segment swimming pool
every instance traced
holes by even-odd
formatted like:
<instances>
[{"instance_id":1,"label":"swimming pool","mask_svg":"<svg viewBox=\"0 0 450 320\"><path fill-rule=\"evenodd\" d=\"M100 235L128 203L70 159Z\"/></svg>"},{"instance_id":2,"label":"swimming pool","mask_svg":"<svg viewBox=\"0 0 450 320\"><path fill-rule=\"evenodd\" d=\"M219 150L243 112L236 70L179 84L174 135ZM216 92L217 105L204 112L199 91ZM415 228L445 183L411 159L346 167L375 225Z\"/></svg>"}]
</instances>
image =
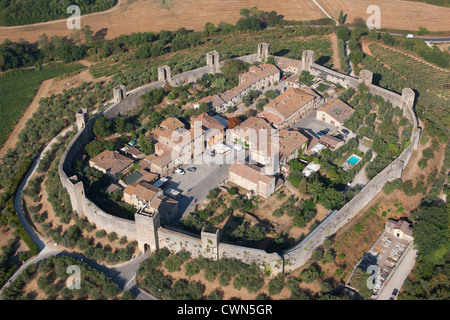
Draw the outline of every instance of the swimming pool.
<instances>
[{"instance_id":1,"label":"swimming pool","mask_svg":"<svg viewBox=\"0 0 450 320\"><path fill-rule=\"evenodd\" d=\"M361 159L361 158L353 154L347 161L349 163L353 165L356 165Z\"/></svg>"}]
</instances>

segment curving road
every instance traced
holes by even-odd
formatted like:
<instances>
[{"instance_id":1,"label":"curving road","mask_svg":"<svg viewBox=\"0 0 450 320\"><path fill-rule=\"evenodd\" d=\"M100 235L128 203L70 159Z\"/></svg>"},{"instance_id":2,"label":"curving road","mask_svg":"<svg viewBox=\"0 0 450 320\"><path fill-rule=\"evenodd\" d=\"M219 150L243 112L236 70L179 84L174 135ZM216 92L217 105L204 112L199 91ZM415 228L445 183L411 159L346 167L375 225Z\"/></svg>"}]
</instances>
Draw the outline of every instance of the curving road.
<instances>
[{"instance_id":1,"label":"curving road","mask_svg":"<svg viewBox=\"0 0 450 320\"><path fill-rule=\"evenodd\" d=\"M35 171L38 166L40 161L45 153L51 149L52 145L56 143L58 138L64 136L75 128L73 126L67 128L50 141L41 153L35 157L28 171L17 190L14 200L14 207L19 220L28 234L38 247L39 254L25 262L8 281L0 291L0 301L3 289L9 286L21 273L27 267L31 264L35 263L37 264L41 261L51 256L65 255L82 261L86 263L91 267L105 274L118 284L121 290L129 290L139 300L157 300L155 297L141 290L135 283L136 272L140 263L146 259L150 253L140 254L126 262L112 266L107 266L87 258L82 255L64 250L59 249L41 235L35 232L28 222L22 208L22 192L27 184L30 177ZM96 109L92 114L98 113ZM113 101L108 101L106 106Z\"/></svg>"}]
</instances>

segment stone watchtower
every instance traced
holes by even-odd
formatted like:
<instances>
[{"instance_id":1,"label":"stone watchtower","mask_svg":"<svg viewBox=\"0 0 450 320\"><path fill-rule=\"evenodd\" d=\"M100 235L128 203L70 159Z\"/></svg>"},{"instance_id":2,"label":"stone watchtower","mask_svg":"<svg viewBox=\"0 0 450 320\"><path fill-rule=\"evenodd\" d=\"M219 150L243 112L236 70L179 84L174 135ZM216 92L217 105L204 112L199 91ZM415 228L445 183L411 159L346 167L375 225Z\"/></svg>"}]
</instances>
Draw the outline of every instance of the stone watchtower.
<instances>
[{"instance_id":1,"label":"stone watchtower","mask_svg":"<svg viewBox=\"0 0 450 320\"><path fill-rule=\"evenodd\" d=\"M206 58L207 66L211 67L212 68L212 72L213 74L218 73L220 69L219 58L219 54L218 52L214 50L215 51L209 52L206 54Z\"/></svg>"},{"instance_id":2,"label":"stone watchtower","mask_svg":"<svg viewBox=\"0 0 450 320\"><path fill-rule=\"evenodd\" d=\"M139 248L141 252L145 252L148 248L153 252L159 250L158 230L160 226L160 217L158 212L154 213L148 213L140 211L135 214L136 234Z\"/></svg>"},{"instance_id":3,"label":"stone watchtower","mask_svg":"<svg viewBox=\"0 0 450 320\"><path fill-rule=\"evenodd\" d=\"M315 52L310 50L304 50L302 54L302 71L306 71L311 72L311 67L315 62Z\"/></svg>"},{"instance_id":4,"label":"stone watchtower","mask_svg":"<svg viewBox=\"0 0 450 320\"><path fill-rule=\"evenodd\" d=\"M411 108L411 110L414 106L415 97L415 93L412 89L408 88L404 88L402 91L402 106L405 110L405 108Z\"/></svg>"},{"instance_id":5,"label":"stone watchtower","mask_svg":"<svg viewBox=\"0 0 450 320\"><path fill-rule=\"evenodd\" d=\"M171 70L169 66L165 65L158 68L158 81L163 81L161 82L166 83L170 82L171 78Z\"/></svg>"},{"instance_id":6,"label":"stone watchtower","mask_svg":"<svg viewBox=\"0 0 450 320\"><path fill-rule=\"evenodd\" d=\"M113 92L114 102L118 102L123 101L126 97L126 87L123 85L119 85L113 88Z\"/></svg>"},{"instance_id":7,"label":"stone watchtower","mask_svg":"<svg viewBox=\"0 0 450 320\"><path fill-rule=\"evenodd\" d=\"M361 70L359 74L359 83L363 83L368 86L372 84L373 80L373 74L371 71L367 70Z\"/></svg>"},{"instance_id":8,"label":"stone watchtower","mask_svg":"<svg viewBox=\"0 0 450 320\"><path fill-rule=\"evenodd\" d=\"M220 229L210 230L206 230L204 227L201 233L202 251L202 255L203 257L211 259L215 261L219 259L219 252L218 248L220 241Z\"/></svg>"},{"instance_id":9,"label":"stone watchtower","mask_svg":"<svg viewBox=\"0 0 450 320\"><path fill-rule=\"evenodd\" d=\"M265 63L266 59L270 56L269 49L270 49L270 45L267 43L259 43L258 46L258 54L257 52L259 62Z\"/></svg>"},{"instance_id":10,"label":"stone watchtower","mask_svg":"<svg viewBox=\"0 0 450 320\"><path fill-rule=\"evenodd\" d=\"M86 108L81 108L76 114L76 121L78 129L78 131L80 131L85 128L89 120L89 117L88 112Z\"/></svg>"}]
</instances>

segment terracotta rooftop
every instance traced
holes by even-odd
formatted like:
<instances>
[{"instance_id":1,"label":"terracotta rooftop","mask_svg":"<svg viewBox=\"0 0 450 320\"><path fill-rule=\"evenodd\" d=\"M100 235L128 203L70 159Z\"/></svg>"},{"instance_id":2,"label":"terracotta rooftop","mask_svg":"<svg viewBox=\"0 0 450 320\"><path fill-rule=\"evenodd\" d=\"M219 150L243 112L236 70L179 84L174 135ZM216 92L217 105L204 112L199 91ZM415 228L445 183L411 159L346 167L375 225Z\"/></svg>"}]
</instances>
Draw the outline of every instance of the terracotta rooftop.
<instances>
[{"instance_id":1,"label":"terracotta rooftop","mask_svg":"<svg viewBox=\"0 0 450 320\"><path fill-rule=\"evenodd\" d=\"M330 146L334 148L335 147L340 143L343 143L344 141L338 138L331 136L327 135L323 135L325 136L320 137L319 143L321 143Z\"/></svg>"},{"instance_id":2,"label":"terracotta rooftop","mask_svg":"<svg viewBox=\"0 0 450 320\"><path fill-rule=\"evenodd\" d=\"M339 122L342 123L346 120L352 116L355 111L355 110L342 101L338 99L330 99L326 104L318 109L318 111L322 111L326 113Z\"/></svg>"},{"instance_id":3,"label":"terracotta rooftop","mask_svg":"<svg viewBox=\"0 0 450 320\"><path fill-rule=\"evenodd\" d=\"M272 176L266 175L261 172L261 168L253 164L246 163L244 164L235 163L230 166L230 171L243 178L254 183L258 183L260 181L267 184L271 182L272 179L276 179Z\"/></svg>"},{"instance_id":4,"label":"terracotta rooftop","mask_svg":"<svg viewBox=\"0 0 450 320\"><path fill-rule=\"evenodd\" d=\"M120 173L135 162L131 159L122 155L116 151L105 150L101 153L90 160L90 162L106 171L112 173L110 174L116 175Z\"/></svg>"},{"instance_id":5,"label":"terracotta rooftop","mask_svg":"<svg viewBox=\"0 0 450 320\"><path fill-rule=\"evenodd\" d=\"M160 124L160 128L161 127L165 129L176 130L176 129L185 128L185 126L181 121L176 118L172 117L169 117Z\"/></svg>"},{"instance_id":6,"label":"terracotta rooftop","mask_svg":"<svg viewBox=\"0 0 450 320\"><path fill-rule=\"evenodd\" d=\"M204 102L210 106L212 108L214 108L221 105L225 102L219 95L215 95L211 96L205 97L199 100L198 103L199 104L203 102Z\"/></svg>"},{"instance_id":7,"label":"terracotta rooftop","mask_svg":"<svg viewBox=\"0 0 450 320\"><path fill-rule=\"evenodd\" d=\"M298 131L294 130L282 130L273 135L278 137L278 152L280 156L280 160L282 160L297 150L306 143L308 142L308 138ZM270 156L272 151L270 140L266 145L262 144L258 146L258 154L265 156ZM276 151L274 147L274 151Z\"/></svg>"},{"instance_id":8,"label":"terracotta rooftop","mask_svg":"<svg viewBox=\"0 0 450 320\"><path fill-rule=\"evenodd\" d=\"M271 127L271 126L265 119L256 117L250 117L239 125L232 129L234 134L243 139L247 141L253 138L252 131L255 135L254 138L257 139L254 144L258 144L262 138L259 135L264 132L259 130L266 130L267 139L273 134L272 130L276 130Z\"/></svg>"},{"instance_id":9,"label":"terracotta rooftop","mask_svg":"<svg viewBox=\"0 0 450 320\"><path fill-rule=\"evenodd\" d=\"M398 221L391 219L389 219L386 224L386 228L394 230L394 229L398 229L402 231L403 233L407 235L412 236L413 229L407 221L403 220L398 220Z\"/></svg>"},{"instance_id":10,"label":"terracotta rooftop","mask_svg":"<svg viewBox=\"0 0 450 320\"><path fill-rule=\"evenodd\" d=\"M277 64L279 68L283 70L289 67L300 69L301 67L302 61L293 59L282 57L278 60Z\"/></svg>"},{"instance_id":11,"label":"terracotta rooftop","mask_svg":"<svg viewBox=\"0 0 450 320\"><path fill-rule=\"evenodd\" d=\"M194 125L196 121L200 121L203 127L203 130L214 129L221 131L225 129L225 126L220 123L216 118L209 115L206 112L201 114L197 117L191 119L191 127L194 127Z\"/></svg>"},{"instance_id":12,"label":"terracotta rooftop","mask_svg":"<svg viewBox=\"0 0 450 320\"><path fill-rule=\"evenodd\" d=\"M275 66L271 64L263 64L259 65L255 65L250 67L248 72L244 73L245 74L240 75L240 83L248 82L248 83L252 84L265 78L280 72L278 68Z\"/></svg>"},{"instance_id":13,"label":"terracotta rooftop","mask_svg":"<svg viewBox=\"0 0 450 320\"><path fill-rule=\"evenodd\" d=\"M130 185L125 188L124 193L137 196L138 198L144 200L148 202L151 202L161 189L157 188L150 184L145 182L138 183L140 184L135 183Z\"/></svg>"},{"instance_id":14,"label":"terracotta rooftop","mask_svg":"<svg viewBox=\"0 0 450 320\"><path fill-rule=\"evenodd\" d=\"M284 93L280 95L270 102L264 107L264 111L269 111L274 112L285 119L286 119L315 98L313 95L302 90L295 88L288 88Z\"/></svg>"},{"instance_id":15,"label":"terracotta rooftop","mask_svg":"<svg viewBox=\"0 0 450 320\"><path fill-rule=\"evenodd\" d=\"M139 157L145 155L144 153L137 148L135 147L130 147L125 150L125 153L127 153L135 157Z\"/></svg>"}]
</instances>

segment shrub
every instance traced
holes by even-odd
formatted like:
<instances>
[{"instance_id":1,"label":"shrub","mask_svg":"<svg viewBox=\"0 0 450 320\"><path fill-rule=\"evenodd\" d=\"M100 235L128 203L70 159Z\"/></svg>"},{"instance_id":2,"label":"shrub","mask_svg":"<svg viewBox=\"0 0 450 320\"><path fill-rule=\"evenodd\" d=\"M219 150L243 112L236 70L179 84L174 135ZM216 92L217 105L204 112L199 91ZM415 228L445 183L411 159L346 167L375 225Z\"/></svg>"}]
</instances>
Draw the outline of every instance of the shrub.
<instances>
[{"instance_id":1,"label":"shrub","mask_svg":"<svg viewBox=\"0 0 450 320\"><path fill-rule=\"evenodd\" d=\"M96 238L104 238L106 235L106 231L104 230L100 230L96 232L95 235Z\"/></svg>"},{"instance_id":2,"label":"shrub","mask_svg":"<svg viewBox=\"0 0 450 320\"><path fill-rule=\"evenodd\" d=\"M107 235L107 237L108 241L112 242L116 240L117 238L118 240L118 237L116 233L114 232L113 232Z\"/></svg>"},{"instance_id":3,"label":"shrub","mask_svg":"<svg viewBox=\"0 0 450 320\"><path fill-rule=\"evenodd\" d=\"M280 294L280 293L284 286L284 274L280 273L274 278L269 281L268 286L268 292L270 296L276 295Z\"/></svg>"}]
</instances>

